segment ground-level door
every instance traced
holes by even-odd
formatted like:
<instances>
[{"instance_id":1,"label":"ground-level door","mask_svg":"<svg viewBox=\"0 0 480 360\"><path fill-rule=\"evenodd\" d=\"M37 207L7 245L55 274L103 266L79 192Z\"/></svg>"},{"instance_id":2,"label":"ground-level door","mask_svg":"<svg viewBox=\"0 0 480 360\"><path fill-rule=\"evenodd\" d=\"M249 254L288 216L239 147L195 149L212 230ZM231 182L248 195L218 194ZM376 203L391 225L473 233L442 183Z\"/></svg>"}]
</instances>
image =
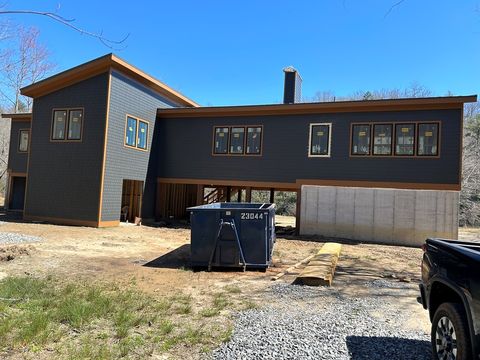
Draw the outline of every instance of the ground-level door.
<instances>
[{"instance_id":1,"label":"ground-level door","mask_svg":"<svg viewBox=\"0 0 480 360\"><path fill-rule=\"evenodd\" d=\"M9 202L9 210L23 210L24 208L25 193L26 183L26 177L14 176L11 181L11 186Z\"/></svg>"},{"instance_id":2,"label":"ground-level door","mask_svg":"<svg viewBox=\"0 0 480 360\"><path fill-rule=\"evenodd\" d=\"M143 193L144 183L143 181L133 180L123 180L122 192L121 215L121 221L127 222L133 222L140 221L141 217L141 213Z\"/></svg>"}]
</instances>

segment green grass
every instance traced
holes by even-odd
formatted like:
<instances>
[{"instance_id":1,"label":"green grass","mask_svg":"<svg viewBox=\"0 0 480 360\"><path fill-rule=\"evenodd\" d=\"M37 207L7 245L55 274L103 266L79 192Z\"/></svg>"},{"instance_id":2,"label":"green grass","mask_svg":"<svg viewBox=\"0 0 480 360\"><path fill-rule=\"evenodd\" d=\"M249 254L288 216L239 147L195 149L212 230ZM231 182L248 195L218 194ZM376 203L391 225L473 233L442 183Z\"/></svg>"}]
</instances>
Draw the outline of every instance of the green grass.
<instances>
[{"instance_id":1,"label":"green grass","mask_svg":"<svg viewBox=\"0 0 480 360\"><path fill-rule=\"evenodd\" d=\"M124 287L84 281L72 282L64 282L59 279L27 277L9 277L0 281L0 357L3 352L22 354L26 351L33 353L47 351L47 357L78 359L149 358L153 353L172 351L178 345L202 348L197 350L212 348L224 341L226 324L222 322L220 329L214 329L210 322L204 323L200 319L219 315L220 311L232 305L228 299L228 293L239 293L236 287L228 288L224 292L212 294L211 307L206 309L194 308L191 295L179 293L173 296L156 298L138 290L133 279Z\"/></svg>"}]
</instances>

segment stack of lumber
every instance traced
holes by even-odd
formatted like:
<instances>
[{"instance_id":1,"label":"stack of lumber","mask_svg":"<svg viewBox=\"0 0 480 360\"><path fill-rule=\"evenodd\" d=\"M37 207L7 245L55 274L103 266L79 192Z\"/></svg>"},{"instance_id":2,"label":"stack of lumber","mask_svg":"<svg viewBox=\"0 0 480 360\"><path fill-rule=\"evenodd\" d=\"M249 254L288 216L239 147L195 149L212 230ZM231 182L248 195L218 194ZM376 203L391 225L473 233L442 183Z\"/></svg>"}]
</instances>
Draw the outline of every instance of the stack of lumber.
<instances>
[{"instance_id":1,"label":"stack of lumber","mask_svg":"<svg viewBox=\"0 0 480 360\"><path fill-rule=\"evenodd\" d=\"M325 243L315 256L314 255L308 264L298 276L295 282L301 284L312 286L331 286L332 284L335 269L341 250L341 244L337 243Z\"/></svg>"}]
</instances>

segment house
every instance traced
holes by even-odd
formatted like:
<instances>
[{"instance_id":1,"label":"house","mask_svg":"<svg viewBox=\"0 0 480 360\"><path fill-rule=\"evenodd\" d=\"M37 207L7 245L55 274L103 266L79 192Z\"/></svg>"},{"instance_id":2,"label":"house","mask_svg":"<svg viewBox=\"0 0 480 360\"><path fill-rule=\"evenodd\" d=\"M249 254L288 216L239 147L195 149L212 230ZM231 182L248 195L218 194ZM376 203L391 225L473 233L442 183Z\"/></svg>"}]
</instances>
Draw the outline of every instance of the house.
<instances>
[{"instance_id":1,"label":"house","mask_svg":"<svg viewBox=\"0 0 480 360\"><path fill-rule=\"evenodd\" d=\"M24 219L48 221L54 223L101 227L118 225L121 219L156 219L186 216L185 207L218 200L251 201L251 190L292 191L297 193L297 226L302 234L317 234L378 241L413 244L428 236L457 237L459 191L461 186L463 103L476 101L476 96L434 97L426 98L314 103L299 103L301 79L293 67L285 69L284 103L271 105L203 107L112 54L109 54L23 88L21 93L34 99L32 114L3 114L13 120L8 170L9 182L6 203L9 208L23 210Z\"/></svg>"}]
</instances>

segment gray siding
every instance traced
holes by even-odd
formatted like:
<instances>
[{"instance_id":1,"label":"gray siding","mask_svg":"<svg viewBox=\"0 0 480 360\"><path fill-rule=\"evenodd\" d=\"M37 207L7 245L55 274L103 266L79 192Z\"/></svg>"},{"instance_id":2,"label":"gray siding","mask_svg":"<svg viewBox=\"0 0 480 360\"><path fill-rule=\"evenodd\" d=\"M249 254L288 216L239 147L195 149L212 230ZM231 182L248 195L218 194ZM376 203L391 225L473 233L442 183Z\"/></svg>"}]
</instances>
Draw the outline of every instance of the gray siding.
<instances>
[{"instance_id":1,"label":"gray siding","mask_svg":"<svg viewBox=\"0 0 480 360\"><path fill-rule=\"evenodd\" d=\"M18 151L19 145L19 136L20 130L26 129L30 129L30 121L12 121L11 124L10 141L8 163L8 167L12 172L16 172L25 173L27 170L28 153Z\"/></svg>"},{"instance_id":2,"label":"gray siding","mask_svg":"<svg viewBox=\"0 0 480 360\"><path fill-rule=\"evenodd\" d=\"M154 217L156 180L156 159L150 158L150 154L156 154L156 150L151 152L152 140L155 129L156 109L161 108L179 106L169 100L153 92L137 82L115 71L112 72L108 126L108 135L102 206L102 221L119 220L120 216L122 185L124 179L145 181L142 214L145 219ZM148 121L149 125L147 151L142 151L130 148L124 146L126 114Z\"/></svg>"},{"instance_id":3,"label":"gray siding","mask_svg":"<svg viewBox=\"0 0 480 360\"><path fill-rule=\"evenodd\" d=\"M59 90L34 100L31 140L31 152L28 172L27 195L25 213L27 215L94 221L98 221L98 211L105 128L108 79L108 72ZM51 142L50 137L53 108L69 108L72 107L84 107L84 118L82 142Z\"/></svg>"},{"instance_id":4,"label":"gray siding","mask_svg":"<svg viewBox=\"0 0 480 360\"><path fill-rule=\"evenodd\" d=\"M409 111L358 113L340 113L309 115L196 118L183 118L161 119L159 123L159 148L158 171L159 177L174 178L213 179L276 182L294 182L299 179L344 180L361 180L365 181L458 184L461 130L461 110L449 110ZM350 126L352 122L401 122L404 121L442 121L440 158L358 157L350 157ZM247 156L212 156L212 141L213 126L234 125L263 125L263 155L259 157ZM331 158L308 158L309 124L318 122L332 123Z\"/></svg>"}]
</instances>

